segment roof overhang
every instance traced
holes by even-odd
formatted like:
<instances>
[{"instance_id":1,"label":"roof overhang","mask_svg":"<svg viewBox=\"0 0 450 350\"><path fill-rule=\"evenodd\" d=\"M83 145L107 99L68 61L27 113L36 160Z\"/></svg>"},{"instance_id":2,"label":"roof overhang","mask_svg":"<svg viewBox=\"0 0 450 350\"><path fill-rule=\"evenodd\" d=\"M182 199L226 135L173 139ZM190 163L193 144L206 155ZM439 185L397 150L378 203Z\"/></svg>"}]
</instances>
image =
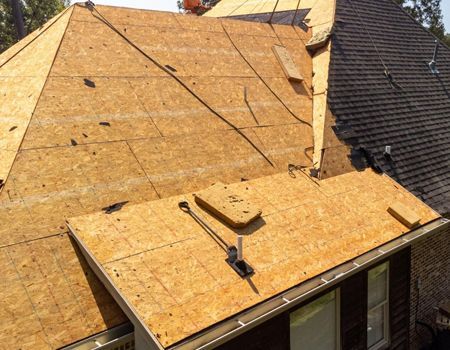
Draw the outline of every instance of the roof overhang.
<instances>
[{"instance_id":1,"label":"roof overhang","mask_svg":"<svg viewBox=\"0 0 450 350\"><path fill-rule=\"evenodd\" d=\"M273 317L296 306L323 291L336 285L347 278L371 266L403 249L444 231L450 227L450 220L443 218L439 218L395 239L361 255L354 259L321 274L291 289L241 313L226 321L220 323L167 349L179 350L198 349L204 350L212 349L246 332ZM132 306L116 287L111 279L71 226L68 225L71 234L77 243L90 266L134 325L136 335L144 340L149 350L164 349L157 339L146 325L140 318Z\"/></svg>"}]
</instances>

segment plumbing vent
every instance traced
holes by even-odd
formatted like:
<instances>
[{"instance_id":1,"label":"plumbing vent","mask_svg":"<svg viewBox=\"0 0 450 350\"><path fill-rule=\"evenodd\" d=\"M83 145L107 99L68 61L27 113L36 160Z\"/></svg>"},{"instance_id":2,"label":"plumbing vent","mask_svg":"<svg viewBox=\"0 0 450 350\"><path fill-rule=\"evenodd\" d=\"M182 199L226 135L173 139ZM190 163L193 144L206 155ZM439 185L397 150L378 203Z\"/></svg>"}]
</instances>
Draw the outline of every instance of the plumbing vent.
<instances>
[{"instance_id":1,"label":"plumbing vent","mask_svg":"<svg viewBox=\"0 0 450 350\"><path fill-rule=\"evenodd\" d=\"M221 245L226 249L228 257L225 261L242 277L251 276L254 272L253 268L245 262L243 253L244 249L243 243L245 234L249 235L252 231L246 229L249 225L259 219L262 214L262 210L252 204L238 194L232 191L228 186L221 183L217 183L209 188L194 195L197 204L217 218L232 227L237 235L237 245L231 245L226 242L215 232L210 232ZM189 208L189 213L199 222L199 217L188 207L186 207L187 203L184 203L185 208ZM202 226L205 227L204 222ZM209 227L209 231L212 231Z\"/></svg>"}]
</instances>

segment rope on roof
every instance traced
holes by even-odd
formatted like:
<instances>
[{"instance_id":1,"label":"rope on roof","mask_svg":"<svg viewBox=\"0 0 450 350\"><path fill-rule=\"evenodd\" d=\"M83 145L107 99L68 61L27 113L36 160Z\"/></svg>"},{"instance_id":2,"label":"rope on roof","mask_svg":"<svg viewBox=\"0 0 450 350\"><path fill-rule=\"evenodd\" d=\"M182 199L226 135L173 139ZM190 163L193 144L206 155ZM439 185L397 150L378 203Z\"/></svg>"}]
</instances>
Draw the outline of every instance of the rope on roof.
<instances>
[{"instance_id":1,"label":"rope on roof","mask_svg":"<svg viewBox=\"0 0 450 350\"><path fill-rule=\"evenodd\" d=\"M298 0L297 6L295 12L294 16L292 20L291 26L294 26L295 20L297 16L301 1L302 0Z\"/></svg>"},{"instance_id":2,"label":"rope on roof","mask_svg":"<svg viewBox=\"0 0 450 350\"><path fill-rule=\"evenodd\" d=\"M248 137L237 127L229 121L218 112L214 109L205 101L198 95L177 76L169 69L162 65L155 59L149 55L145 52L125 35L120 31L107 19L98 11L96 7L88 7L93 15L94 12L98 14L97 18L107 25L113 31L124 39L128 44L134 48L145 57L149 60L160 69L169 75L175 80L195 98L205 107L229 126L234 130L252 146L270 165L270 166L275 167L271 160L260 150L258 146L254 144L252 140Z\"/></svg>"},{"instance_id":3,"label":"rope on roof","mask_svg":"<svg viewBox=\"0 0 450 350\"><path fill-rule=\"evenodd\" d=\"M272 23L272 20L277 7L279 2L279 0L277 0L273 9L270 17L268 21L268 23Z\"/></svg>"},{"instance_id":4,"label":"rope on roof","mask_svg":"<svg viewBox=\"0 0 450 350\"><path fill-rule=\"evenodd\" d=\"M263 83L266 87L272 94L293 117L297 120L303 124L307 125L312 128L313 126L308 122L298 117L284 102L269 85L263 78L256 70L246 58L237 46L232 39L230 35L223 25L222 21L220 21L222 27L224 31L231 43L235 49L246 63ZM275 31L273 27L272 28L272 29L280 42L281 44L281 41Z\"/></svg>"},{"instance_id":5,"label":"rope on roof","mask_svg":"<svg viewBox=\"0 0 450 350\"><path fill-rule=\"evenodd\" d=\"M367 33L370 40L383 66L384 70L384 74L392 88L401 88L401 86L397 83L396 82L384 60L374 40L366 26L358 10L354 5L352 0L348 0L351 6L358 18L362 26Z\"/></svg>"}]
</instances>

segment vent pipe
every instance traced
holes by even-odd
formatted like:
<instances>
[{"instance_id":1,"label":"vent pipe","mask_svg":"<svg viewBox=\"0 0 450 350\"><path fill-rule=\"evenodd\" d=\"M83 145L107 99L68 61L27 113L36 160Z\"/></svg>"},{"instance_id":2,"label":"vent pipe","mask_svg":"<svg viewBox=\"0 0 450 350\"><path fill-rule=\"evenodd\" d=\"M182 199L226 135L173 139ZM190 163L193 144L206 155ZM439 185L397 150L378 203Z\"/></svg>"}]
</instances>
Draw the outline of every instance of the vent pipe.
<instances>
[{"instance_id":1,"label":"vent pipe","mask_svg":"<svg viewBox=\"0 0 450 350\"><path fill-rule=\"evenodd\" d=\"M432 60L429 64L429 67L433 75L438 75L439 73L439 71L436 66L438 53L439 51L439 41L437 40L435 40L435 46Z\"/></svg>"},{"instance_id":2,"label":"vent pipe","mask_svg":"<svg viewBox=\"0 0 450 350\"><path fill-rule=\"evenodd\" d=\"M242 235L238 235L237 238L237 260L238 262L242 262L244 260L243 257L243 237Z\"/></svg>"}]
</instances>

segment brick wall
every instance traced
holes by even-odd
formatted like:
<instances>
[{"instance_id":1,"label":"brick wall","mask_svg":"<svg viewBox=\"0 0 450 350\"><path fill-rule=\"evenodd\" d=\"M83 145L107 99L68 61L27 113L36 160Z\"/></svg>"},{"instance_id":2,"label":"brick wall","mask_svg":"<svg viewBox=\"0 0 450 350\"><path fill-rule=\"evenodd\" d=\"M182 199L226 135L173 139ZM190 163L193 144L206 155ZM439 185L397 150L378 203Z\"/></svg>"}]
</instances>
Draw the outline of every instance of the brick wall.
<instances>
[{"instance_id":1,"label":"brick wall","mask_svg":"<svg viewBox=\"0 0 450 350\"><path fill-rule=\"evenodd\" d=\"M416 331L415 322L416 319L427 322L434 325L436 314L432 307L438 306L439 302L445 299L450 299L450 230L447 231L431 237L418 243L412 247L411 256L411 301L410 328L411 350L415 350L419 349L430 339L427 333L423 327L418 326ZM421 282L421 287L418 291L417 284L419 277Z\"/></svg>"}]
</instances>

